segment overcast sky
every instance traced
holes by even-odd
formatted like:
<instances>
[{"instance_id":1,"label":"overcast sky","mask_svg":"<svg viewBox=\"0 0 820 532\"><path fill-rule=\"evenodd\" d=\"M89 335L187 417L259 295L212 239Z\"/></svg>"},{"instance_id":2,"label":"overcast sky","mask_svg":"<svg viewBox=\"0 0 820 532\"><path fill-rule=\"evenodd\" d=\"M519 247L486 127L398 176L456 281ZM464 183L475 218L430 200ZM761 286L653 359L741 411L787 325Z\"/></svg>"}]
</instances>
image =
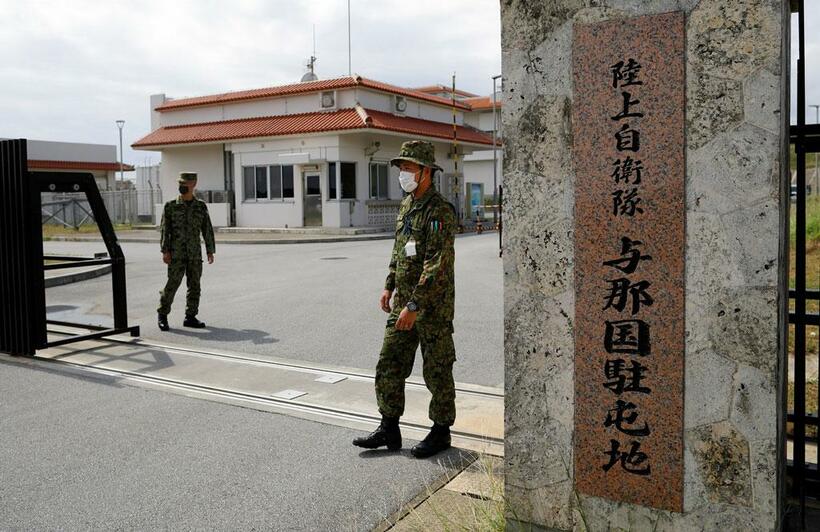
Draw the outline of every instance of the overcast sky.
<instances>
[{"instance_id":1,"label":"overcast sky","mask_svg":"<svg viewBox=\"0 0 820 532\"><path fill-rule=\"evenodd\" d=\"M814 104L820 105L820 35L816 30L820 25L820 1L805 1L806 9L806 17L804 22L806 31L805 45L806 63L806 102L807 106ZM798 49L798 18L796 14L792 16L791 79L792 96L791 109L791 123L796 123L797 110L796 105L796 80ZM806 122L810 124L817 123L815 108L807 107Z\"/></svg>"},{"instance_id":2,"label":"overcast sky","mask_svg":"<svg viewBox=\"0 0 820 532\"><path fill-rule=\"evenodd\" d=\"M126 146L149 132L149 94L163 92L172 98L271 86L299 81L312 48L312 27L316 26L317 75L323 79L347 75L347 0L168 0L47 2L0 0L4 21L0 41L3 58L0 69L0 137L22 137L36 139L117 144L116 119L125 119L124 142ZM483 95L492 92L491 76L501 72L499 1L491 0L352 0L352 72L405 87L449 82L455 70L458 87ZM820 35L810 29L820 27L820 4L807 1L807 104L820 104ZM126 163L139 164L159 160L159 154L126 149ZM809 109L806 122L815 123L815 110ZM791 114L794 122L797 110L793 95ZM793 46L793 63L798 54Z\"/></svg>"},{"instance_id":3,"label":"overcast sky","mask_svg":"<svg viewBox=\"0 0 820 532\"><path fill-rule=\"evenodd\" d=\"M118 144L117 119L124 119L125 162L142 165L149 156L157 163L160 153L129 150L127 146L150 131L149 95L162 92L171 97L193 96L298 82L312 51L312 30L316 26L316 73L323 79L348 75L347 0L160 0L47 2L0 0L3 28L0 32L0 137ZM455 71L459 88L481 94L492 93L492 76L501 73L499 0L352 0L352 70L363 76L408 87L450 82Z\"/></svg>"}]
</instances>

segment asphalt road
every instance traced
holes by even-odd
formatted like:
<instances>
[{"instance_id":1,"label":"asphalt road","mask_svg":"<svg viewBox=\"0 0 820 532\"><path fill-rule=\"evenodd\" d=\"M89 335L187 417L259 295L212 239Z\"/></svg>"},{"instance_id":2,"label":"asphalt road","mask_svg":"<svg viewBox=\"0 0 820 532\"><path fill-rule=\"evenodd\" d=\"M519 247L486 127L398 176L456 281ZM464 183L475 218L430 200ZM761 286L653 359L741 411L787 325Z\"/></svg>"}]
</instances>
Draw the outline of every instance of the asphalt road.
<instances>
[{"instance_id":1,"label":"asphalt road","mask_svg":"<svg viewBox=\"0 0 820 532\"><path fill-rule=\"evenodd\" d=\"M109 377L83 377L19 365L4 358L0 363L0 519L1 530L369 530L448 472L464 466L469 453L453 449L427 460L413 459L407 450L413 443L405 440L403 452L362 451L349 443L359 432L345 428L124 385Z\"/></svg>"},{"instance_id":2,"label":"asphalt road","mask_svg":"<svg viewBox=\"0 0 820 532\"><path fill-rule=\"evenodd\" d=\"M156 326L156 306L166 275L157 244L122 243L127 260L129 319L142 327L142 336L147 339L204 348L229 350L374 371L383 334L386 315L377 306L386 273L392 241L363 242L279 245L225 245L218 247L215 264L204 266L202 302L199 317L209 325L204 331L181 328L184 312L184 286L179 289L170 320L173 330L163 334ZM497 387L503 386L503 330L502 267L497 248L498 236L492 233L459 237L456 241L456 295L455 342L458 359L453 369L457 381ZM112 313L110 276L46 290L50 318L110 326ZM46 253L88 254L106 250L101 242L45 242ZM418 353L413 375L421 376L421 357Z\"/></svg>"}]
</instances>

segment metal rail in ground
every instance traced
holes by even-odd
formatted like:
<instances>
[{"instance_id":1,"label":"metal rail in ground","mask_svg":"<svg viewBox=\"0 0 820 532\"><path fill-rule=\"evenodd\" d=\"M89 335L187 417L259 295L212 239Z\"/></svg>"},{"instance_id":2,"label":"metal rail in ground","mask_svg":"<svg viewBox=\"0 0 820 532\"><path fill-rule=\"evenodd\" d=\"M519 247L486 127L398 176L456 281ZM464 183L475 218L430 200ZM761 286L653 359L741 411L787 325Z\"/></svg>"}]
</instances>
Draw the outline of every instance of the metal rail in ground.
<instances>
[{"instance_id":1,"label":"metal rail in ground","mask_svg":"<svg viewBox=\"0 0 820 532\"><path fill-rule=\"evenodd\" d=\"M136 338L123 339L116 337L106 337L106 342L150 348L161 349L166 351L182 353L191 356L228 359L250 364L255 364L302 372L330 374L356 379L371 381L375 379L374 375L366 373L337 369L273 360L267 360L231 353L158 343ZM501 399L505 398L503 392L467 388L462 384L456 383L456 393L482 397ZM407 380L406 385L414 387L427 388L422 381ZM49 329L48 334L69 335L70 333L64 331ZM48 322L55 325L73 326L72 324L55 321ZM103 327L91 326L85 326L91 329L104 329Z\"/></svg>"},{"instance_id":2,"label":"metal rail in ground","mask_svg":"<svg viewBox=\"0 0 820 532\"><path fill-rule=\"evenodd\" d=\"M275 407L280 410L312 415L327 419L361 423L375 427L380 421L380 417L353 411L303 402L296 402L275 397L204 385L124 370L99 367L93 364L87 364L62 360L34 355L29 359L45 365L56 365L96 374L120 378L137 383L145 383L171 390L192 392L216 399L228 399L240 402L248 407L253 405ZM451 430L454 438L480 445L491 445L503 450L503 439L460 430ZM426 432L430 428L424 424L404 421L400 424L403 428ZM112 341L109 337L105 341Z\"/></svg>"}]
</instances>

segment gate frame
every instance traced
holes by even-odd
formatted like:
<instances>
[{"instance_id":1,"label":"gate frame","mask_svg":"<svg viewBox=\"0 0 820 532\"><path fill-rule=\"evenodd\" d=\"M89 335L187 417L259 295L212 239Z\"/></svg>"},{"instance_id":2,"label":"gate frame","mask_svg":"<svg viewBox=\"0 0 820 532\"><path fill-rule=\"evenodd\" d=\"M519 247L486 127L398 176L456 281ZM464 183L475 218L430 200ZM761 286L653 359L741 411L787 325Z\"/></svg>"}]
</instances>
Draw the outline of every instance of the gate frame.
<instances>
[{"instance_id":1,"label":"gate frame","mask_svg":"<svg viewBox=\"0 0 820 532\"><path fill-rule=\"evenodd\" d=\"M0 351L13 355L33 356L36 350L124 333L139 337L140 327L128 325L125 258L93 175L88 173L28 172L26 139L0 141L0 194L2 200L0 216L6 215L0 224L0 265L4 271L0 280ZM114 328L46 319L44 271L108 264L112 266L112 280ZM41 196L42 192L72 192L85 194L108 252L108 258L93 257L43 256ZM47 324L73 327L92 331L48 342ZM60 262L44 265L46 258Z\"/></svg>"}]
</instances>

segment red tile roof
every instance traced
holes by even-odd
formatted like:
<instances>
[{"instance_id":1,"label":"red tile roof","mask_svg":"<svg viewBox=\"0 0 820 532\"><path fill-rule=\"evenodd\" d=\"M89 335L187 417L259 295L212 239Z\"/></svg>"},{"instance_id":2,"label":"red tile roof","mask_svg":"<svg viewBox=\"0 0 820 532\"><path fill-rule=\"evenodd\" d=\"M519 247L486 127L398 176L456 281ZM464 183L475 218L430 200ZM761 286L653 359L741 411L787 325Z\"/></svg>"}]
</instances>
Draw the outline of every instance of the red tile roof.
<instances>
[{"instance_id":1,"label":"red tile roof","mask_svg":"<svg viewBox=\"0 0 820 532\"><path fill-rule=\"evenodd\" d=\"M417 99L450 107L452 103L451 99L439 97L414 90L400 87L357 76L325 80L321 80L249 90L233 92L204 96L169 100L154 109L161 112L187 108L205 106L268 98L346 88L363 87ZM469 107L456 101L456 108L469 111Z\"/></svg>"},{"instance_id":2,"label":"red tile roof","mask_svg":"<svg viewBox=\"0 0 820 532\"><path fill-rule=\"evenodd\" d=\"M452 124L424 120L399 116L379 111L367 110L368 115L372 120L370 127L387 130L437 138L448 139L453 139L453 128ZM467 142L492 145L492 137L481 131L469 127L457 126L457 138L459 142Z\"/></svg>"},{"instance_id":3,"label":"red tile roof","mask_svg":"<svg viewBox=\"0 0 820 532\"><path fill-rule=\"evenodd\" d=\"M154 131L132 144L133 148L143 148L179 144L224 141L228 140L338 131L371 129L392 131L437 138L452 139L453 129L450 124L394 115L378 111L368 110L359 107L354 109L344 109L333 112L317 112L289 115L283 115L163 127ZM458 126L458 141L492 145L492 138L487 134L469 127Z\"/></svg>"},{"instance_id":4,"label":"red tile roof","mask_svg":"<svg viewBox=\"0 0 820 532\"><path fill-rule=\"evenodd\" d=\"M120 166L119 162L84 162L72 161L50 160L27 160L29 171L34 169L41 170L51 169L60 170L75 170L98 171L120 171ZM128 164L123 164L123 171L132 171L136 168Z\"/></svg>"},{"instance_id":5,"label":"red tile roof","mask_svg":"<svg viewBox=\"0 0 820 532\"><path fill-rule=\"evenodd\" d=\"M492 109L493 106L492 97L488 96L483 97L467 98L462 102L469 104L473 111L480 110L485 110ZM499 108L501 107L501 101L497 99L496 102L496 107Z\"/></svg>"},{"instance_id":6,"label":"red tile roof","mask_svg":"<svg viewBox=\"0 0 820 532\"><path fill-rule=\"evenodd\" d=\"M427 93L437 93L444 92L451 93L453 88L440 84L436 85L432 85L410 89L415 91ZM456 88L455 93L458 95L469 97L474 97L478 95L465 91Z\"/></svg>"}]
</instances>

